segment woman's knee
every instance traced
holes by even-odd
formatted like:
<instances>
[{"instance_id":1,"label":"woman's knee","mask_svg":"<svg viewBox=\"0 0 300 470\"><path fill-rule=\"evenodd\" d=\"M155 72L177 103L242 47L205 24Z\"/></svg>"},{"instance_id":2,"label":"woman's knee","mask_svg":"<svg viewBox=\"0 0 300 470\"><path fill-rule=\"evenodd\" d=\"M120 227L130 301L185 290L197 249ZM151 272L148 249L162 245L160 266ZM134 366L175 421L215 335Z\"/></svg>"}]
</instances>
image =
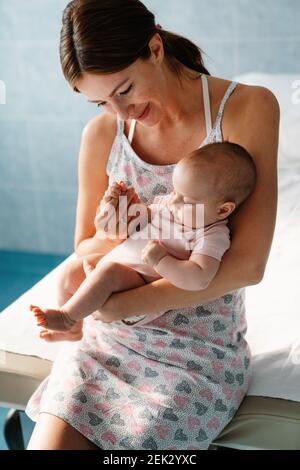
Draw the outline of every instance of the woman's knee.
<instances>
[{"instance_id":1,"label":"woman's knee","mask_svg":"<svg viewBox=\"0 0 300 470\"><path fill-rule=\"evenodd\" d=\"M66 292L71 295L73 295L84 280L86 276L83 269L83 261L82 258L70 261L64 266L62 268L59 273L58 278L57 284L59 292Z\"/></svg>"},{"instance_id":2,"label":"woman's knee","mask_svg":"<svg viewBox=\"0 0 300 470\"><path fill-rule=\"evenodd\" d=\"M63 420L53 415L46 413L41 413L39 417L27 448L29 450L99 450L99 447L92 443L74 428Z\"/></svg>"}]
</instances>

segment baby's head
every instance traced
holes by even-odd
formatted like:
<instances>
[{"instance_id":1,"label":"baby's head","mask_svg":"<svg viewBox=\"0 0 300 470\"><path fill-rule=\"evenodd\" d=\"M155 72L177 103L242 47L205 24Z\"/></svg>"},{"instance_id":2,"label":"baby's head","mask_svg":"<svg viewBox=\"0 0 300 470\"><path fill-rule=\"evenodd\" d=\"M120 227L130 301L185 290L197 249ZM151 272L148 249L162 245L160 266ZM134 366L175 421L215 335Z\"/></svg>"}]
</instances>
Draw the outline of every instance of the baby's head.
<instances>
[{"instance_id":1,"label":"baby's head","mask_svg":"<svg viewBox=\"0 0 300 470\"><path fill-rule=\"evenodd\" d=\"M197 228L196 210L197 204L204 204L204 226L227 218L235 209L245 201L254 189L256 181L256 170L254 162L249 153L240 145L228 142L208 144L183 158L176 166L173 175L173 190L170 201L170 209L177 220L182 222L190 219L190 208L192 204L192 227Z\"/></svg>"}]
</instances>

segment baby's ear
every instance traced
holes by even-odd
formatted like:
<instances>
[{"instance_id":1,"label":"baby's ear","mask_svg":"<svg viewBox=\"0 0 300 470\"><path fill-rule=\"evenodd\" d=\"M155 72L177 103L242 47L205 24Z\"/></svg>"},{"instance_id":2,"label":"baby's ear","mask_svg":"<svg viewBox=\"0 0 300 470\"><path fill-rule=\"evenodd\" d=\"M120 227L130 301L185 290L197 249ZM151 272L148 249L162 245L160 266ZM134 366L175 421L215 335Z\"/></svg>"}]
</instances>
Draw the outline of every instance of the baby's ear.
<instances>
[{"instance_id":1,"label":"baby's ear","mask_svg":"<svg viewBox=\"0 0 300 470\"><path fill-rule=\"evenodd\" d=\"M220 206L218 212L218 219L221 220L225 219L231 215L234 211L236 207L236 204L233 202L226 202L221 205Z\"/></svg>"}]
</instances>

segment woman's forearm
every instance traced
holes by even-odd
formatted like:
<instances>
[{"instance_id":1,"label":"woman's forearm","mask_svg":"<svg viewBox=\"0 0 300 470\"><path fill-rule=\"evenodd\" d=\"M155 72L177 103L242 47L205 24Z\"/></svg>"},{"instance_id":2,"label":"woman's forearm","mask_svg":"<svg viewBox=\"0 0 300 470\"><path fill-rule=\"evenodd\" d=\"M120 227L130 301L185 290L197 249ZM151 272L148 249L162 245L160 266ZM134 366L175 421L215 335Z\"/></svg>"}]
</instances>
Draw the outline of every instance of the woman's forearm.
<instances>
[{"instance_id":1,"label":"woman's forearm","mask_svg":"<svg viewBox=\"0 0 300 470\"><path fill-rule=\"evenodd\" d=\"M200 291L186 291L176 287L171 284L164 278L138 288L114 294L110 297L101 310L104 313L112 313L120 319L125 319L131 315L146 314L153 314L172 309L182 308L207 303L237 289L251 285L257 284L261 279L261 275L256 270L245 253L237 253L231 248L224 256L218 272L207 288Z\"/></svg>"},{"instance_id":2,"label":"woman's forearm","mask_svg":"<svg viewBox=\"0 0 300 470\"><path fill-rule=\"evenodd\" d=\"M116 246L122 241L117 240L103 239L99 239L96 235L92 238L86 239L80 242L77 246L75 252L78 257L84 256L96 253L103 256L112 250Z\"/></svg>"}]
</instances>

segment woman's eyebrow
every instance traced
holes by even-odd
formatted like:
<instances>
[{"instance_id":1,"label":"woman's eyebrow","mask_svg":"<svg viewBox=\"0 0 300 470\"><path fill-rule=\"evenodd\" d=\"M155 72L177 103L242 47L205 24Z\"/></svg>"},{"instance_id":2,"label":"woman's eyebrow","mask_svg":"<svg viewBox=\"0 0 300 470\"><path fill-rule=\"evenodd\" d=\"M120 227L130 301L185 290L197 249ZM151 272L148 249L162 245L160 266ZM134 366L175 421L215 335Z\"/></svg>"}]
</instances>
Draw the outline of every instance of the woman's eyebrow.
<instances>
[{"instance_id":1,"label":"woman's eyebrow","mask_svg":"<svg viewBox=\"0 0 300 470\"><path fill-rule=\"evenodd\" d=\"M126 83L129 79L129 77L123 81L113 90L109 96L110 97L112 97L119 88ZM88 102L95 103L97 103L101 101L102 100L88 100Z\"/></svg>"}]
</instances>

